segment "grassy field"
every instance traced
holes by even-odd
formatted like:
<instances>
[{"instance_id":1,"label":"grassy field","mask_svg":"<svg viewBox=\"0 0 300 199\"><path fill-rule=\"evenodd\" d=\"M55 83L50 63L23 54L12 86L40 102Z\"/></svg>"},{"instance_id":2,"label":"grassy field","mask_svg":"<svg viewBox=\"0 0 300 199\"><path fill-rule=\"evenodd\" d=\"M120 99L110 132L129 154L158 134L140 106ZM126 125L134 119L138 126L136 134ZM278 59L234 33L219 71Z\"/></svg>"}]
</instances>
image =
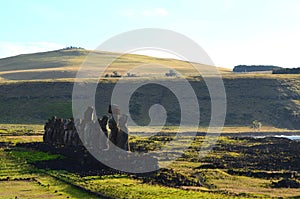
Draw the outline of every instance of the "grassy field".
<instances>
[{"instance_id":1,"label":"grassy field","mask_svg":"<svg viewBox=\"0 0 300 199\"><path fill-rule=\"evenodd\" d=\"M99 198L94 195L78 189L73 186L56 179L48 175L43 172L37 170L30 165L22 158L17 156L13 156L10 152L6 151L1 146L0 153L1 160L0 163L0 199L15 198L15 197L22 198L29 198L27 199L36 198ZM25 154L30 158L35 157L34 160L37 161L36 157L44 157L41 159L50 158L56 158L56 156L50 156L46 154L41 154L41 152L36 152L40 154L38 155L33 152ZM17 143L28 140L26 139L20 141L19 138Z\"/></svg>"},{"instance_id":2,"label":"grassy field","mask_svg":"<svg viewBox=\"0 0 300 199\"><path fill-rule=\"evenodd\" d=\"M220 137L213 150L204 158L199 158L198 152L203 143L204 137L200 136L196 138L192 144L185 152L183 156L169 166L168 170L163 170L151 177L137 177L130 174L98 175L84 175L69 171L67 167L63 170L37 168L35 164L41 162L54 161L63 161L67 157L57 154L53 154L26 147L22 147L21 143L39 143L43 140L40 131L42 126L32 125L1 125L1 129L9 129L10 133L4 133L0 135L0 198L13 198L17 196L21 198L97 198L105 197L118 198L244 198L273 198L281 197L286 198L291 197L295 198L300 196L300 190L296 188L274 188L272 183L291 178L291 172L300 170L298 162L300 158L296 152L300 146L299 143L282 139L269 138L267 139L237 138L224 136ZM145 138L134 136L130 139L133 149L142 147L146 150L156 150L165 143L169 134L164 134L146 140L148 144L144 145ZM181 179L187 179L200 185L182 185L175 187L169 182L175 182L179 175ZM300 180L300 176L296 174L292 179ZM163 184L159 181L163 179L168 180ZM32 132L29 134L23 133Z\"/></svg>"},{"instance_id":3,"label":"grassy field","mask_svg":"<svg viewBox=\"0 0 300 199\"><path fill-rule=\"evenodd\" d=\"M64 158L59 155L51 154L24 148L15 147L17 143L37 142L41 141L41 136L9 136L4 134L0 136L0 141L2 144L0 150L0 198L12 198L16 197L23 198L101 198L101 195L113 198L200 198L231 198L227 194L215 193L198 192L154 185L146 184L127 175L118 175L101 177L97 176L89 176L83 177L76 174L58 170L48 170L38 169L31 165L31 163ZM5 147L3 143L9 144Z\"/></svg>"}]
</instances>

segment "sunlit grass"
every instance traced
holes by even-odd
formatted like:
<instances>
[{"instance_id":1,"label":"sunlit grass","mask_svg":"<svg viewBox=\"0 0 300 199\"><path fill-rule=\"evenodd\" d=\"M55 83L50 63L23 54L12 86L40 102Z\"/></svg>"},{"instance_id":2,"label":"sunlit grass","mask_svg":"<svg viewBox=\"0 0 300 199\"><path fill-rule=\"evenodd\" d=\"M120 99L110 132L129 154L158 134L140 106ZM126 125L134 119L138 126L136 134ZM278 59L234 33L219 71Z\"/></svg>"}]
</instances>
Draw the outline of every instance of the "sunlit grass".
<instances>
[{"instance_id":1,"label":"sunlit grass","mask_svg":"<svg viewBox=\"0 0 300 199\"><path fill-rule=\"evenodd\" d=\"M251 142L246 139L236 139L224 136L218 137L216 145L219 150L213 150L203 159L199 158L199 150L209 146L204 142L204 137L199 136L194 139L190 147L184 152L184 156L173 162L169 166L169 168L192 179L197 179L201 177L204 183L211 186L210 188L201 186L193 187L186 186L181 189L167 187L160 185L151 185L126 175L116 175L100 177L98 176L91 176L83 177L75 173L70 173L65 171L41 170L35 168L29 164L41 161L53 160L62 157L58 155L22 148L15 148L12 150L0 150L0 178L5 179L9 177L17 180L23 178L33 178L37 180L28 184L27 182L13 183L5 182L2 187L10 186L16 186L16 193L21 193L19 189L22 184L27 186L41 195L51 193L48 197L68 196L73 199L87 194L68 184L73 184L96 193L117 198L230 198L234 197L239 198L254 198L252 197L266 198L278 196L285 197L300 195L300 191L297 189L280 188L276 189L270 187L271 181L266 179L234 175L230 175L227 169L202 169L201 166L206 164L208 159L221 160L225 157L240 159L244 155L242 151L227 151L219 147L230 146L234 147L239 146L248 147L261 143L257 142ZM20 135L7 135L9 132L3 132L0 138L0 142L6 142L19 143L41 141L42 135L28 135L23 132L27 132L26 128L30 129L34 132L38 132L42 125L3 125L2 131L7 131L20 133ZM148 138L135 135L130 137L130 142L150 151L157 150L170 140L171 140L177 128L171 126L166 128L165 134ZM180 144L168 148L169 151L176 152L182 143L191 138L183 136ZM227 127L228 132L245 130L243 132L248 132L247 127L241 127L237 129L233 127ZM11 194L11 189L7 189L2 193Z\"/></svg>"}]
</instances>

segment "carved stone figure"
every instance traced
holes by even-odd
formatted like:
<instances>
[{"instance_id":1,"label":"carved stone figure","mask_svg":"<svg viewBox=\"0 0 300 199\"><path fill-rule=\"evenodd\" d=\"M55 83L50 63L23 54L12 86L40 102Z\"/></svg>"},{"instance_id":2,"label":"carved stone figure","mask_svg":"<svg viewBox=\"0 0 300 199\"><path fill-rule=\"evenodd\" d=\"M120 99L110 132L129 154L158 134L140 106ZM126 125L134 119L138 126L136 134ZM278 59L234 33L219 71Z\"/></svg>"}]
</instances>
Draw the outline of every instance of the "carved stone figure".
<instances>
[{"instance_id":1,"label":"carved stone figure","mask_svg":"<svg viewBox=\"0 0 300 199\"><path fill-rule=\"evenodd\" d=\"M50 131L51 131L50 125L51 121L49 118L48 120L45 124L44 127L44 131L43 140L45 143L49 143L49 137L51 133Z\"/></svg>"},{"instance_id":2,"label":"carved stone figure","mask_svg":"<svg viewBox=\"0 0 300 199\"><path fill-rule=\"evenodd\" d=\"M94 120L93 122L94 116L94 108L92 107L88 107L84 114L84 116L81 126L82 124L82 129L83 135L81 137L84 145L87 146L89 146L93 143L89 142L93 139L90 139L93 134L94 128Z\"/></svg>"},{"instance_id":3,"label":"carved stone figure","mask_svg":"<svg viewBox=\"0 0 300 199\"><path fill-rule=\"evenodd\" d=\"M117 145L117 139L119 131L119 129L117 123L112 116L109 120L108 124L109 126L110 132L110 136L109 138L111 142L115 145Z\"/></svg>"},{"instance_id":4,"label":"carved stone figure","mask_svg":"<svg viewBox=\"0 0 300 199\"><path fill-rule=\"evenodd\" d=\"M73 146L81 146L83 145L78 133L78 131L81 131L82 129L82 125L83 127L82 122L83 124L82 119L78 119L74 121L76 128L74 126L74 131L72 131L71 138L71 142ZM77 128L79 129L76 129Z\"/></svg>"},{"instance_id":5,"label":"carved stone figure","mask_svg":"<svg viewBox=\"0 0 300 199\"><path fill-rule=\"evenodd\" d=\"M129 150L128 139L128 129L127 124L128 116L124 115L120 116L120 109L118 105L111 105L108 111L110 115L109 117L105 115L100 119L98 119L98 124L94 117L95 115L93 107L88 107L84 114L84 119L76 119L75 122L73 118L67 119L58 119L54 116L45 123L44 130L44 134L43 139L45 143L51 144L57 146L83 146L89 147L96 150L100 150L109 149L108 140L111 140L112 143L121 148L125 150ZM110 131L107 128L107 124L108 124ZM79 136L78 132L83 134Z\"/></svg>"},{"instance_id":6,"label":"carved stone figure","mask_svg":"<svg viewBox=\"0 0 300 199\"><path fill-rule=\"evenodd\" d=\"M105 115L100 119L98 119L99 124L101 128L101 129L105 135L107 138L108 136L108 131L107 127L108 119L109 119L107 115Z\"/></svg>"},{"instance_id":7,"label":"carved stone figure","mask_svg":"<svg viewBox=\"0 0 300 199\"><path fill-rule=\"evenodd\" d=\"M119 129L118 125L120 113L120 109L118 105L112 104L114 105L109 105L109 109L108 112L110 115L109 122L108 120L109 129L111 130L110 134L110 138L109 138L111 142L115 145L117 145L117 139L119 131Z\"/></svg>"},{"instance_id":8,"label":"carved stone figure","mask_svg":"<svg viewBox=\"0 0 300 199\"><path fill-rule=\"evenodd\" d=\"M127 126L128 116L126 115L121 115L120 119L119 120L119 128L120 130L117 139L117 143L118 147L119 147L124 150L129 151L130 149L128 140L129 136L128 128Z\"/></svg>"},{"instance_id":9,"label":"carved stone figure","mask_svg":"<svg viewBox=\"0 0 300 199\"><path fill-rule=\"evenodd\" d=\"M108 140L108 131L107 126L108 120L108 116L104 115L101 119L98 119L98 121L102 131L101 133L102 133L100 137L100 145L101 149L109 149Z\"/></svg>"}]
</instances>

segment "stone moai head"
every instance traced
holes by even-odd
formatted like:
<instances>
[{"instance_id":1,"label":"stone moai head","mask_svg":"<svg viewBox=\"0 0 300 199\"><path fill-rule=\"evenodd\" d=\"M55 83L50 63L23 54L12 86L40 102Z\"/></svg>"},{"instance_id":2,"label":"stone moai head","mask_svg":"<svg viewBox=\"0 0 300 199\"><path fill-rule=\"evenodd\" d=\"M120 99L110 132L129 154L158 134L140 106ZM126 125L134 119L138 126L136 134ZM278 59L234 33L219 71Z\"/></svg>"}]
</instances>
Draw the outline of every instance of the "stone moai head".
<instances>
[{"instance_id":1,"label":"stone moai head","mask_svg":"<svg viewBox=\"0 0 300 199\"><path fill-rule=\"evenodd\" d=\"M121 113L119 105L113 104L114 105L109 105L108 113L115 115L120 115L120 111Z\"/></svg>"},{"instance_id":2,"label":"stone moai head","mask_svg":"<svg viewBox=\"0 0 300 199\"><path fill-rule=\"evenodd\" d=\"M84 114L84 120L87 121L92 121L94 118L94 108L90 106L91 107L88 107Z\"/></svg>"},{"instance_id":3,"label":"stone moai head","mask_svg":"<svg viewBox=\"0 0 300 199\"><path fill-rule=\"evenodd\" d=\"M119 120L119 125L122 129L122 127L127 127L128 115L123 114L123 116L122 114Z\"/></svg>"},{"instance_id":4,"label":"stone moai head","mask_svg":"<svg viewBox=\"0 0 300 199\"><path fill-rule=\"evenodd\" d=\"M109 119L107 115L104 115L100 121L102 122L100 123L107 124L108 120Z\"/></svg>"},{"instance_id":5,"label":"stone moai head","mask_svg":"<svg viewBox=\"0 0 300 199\"><path fill-rule=\"evenodd\" d=\"M119 117L120 117L120 113L121 113L119 105L113 104L114 105L109 105L108 113L110 113L115 121L118 123Z\"/></svg>"}]
</instances>

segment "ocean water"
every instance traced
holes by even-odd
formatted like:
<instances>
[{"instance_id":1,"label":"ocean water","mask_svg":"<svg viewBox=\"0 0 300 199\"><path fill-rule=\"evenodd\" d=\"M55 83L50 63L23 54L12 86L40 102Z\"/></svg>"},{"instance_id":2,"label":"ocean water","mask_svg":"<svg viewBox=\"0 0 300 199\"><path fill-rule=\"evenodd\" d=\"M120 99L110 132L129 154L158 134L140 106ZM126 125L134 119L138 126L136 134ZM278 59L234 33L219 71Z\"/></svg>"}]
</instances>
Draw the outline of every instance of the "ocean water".
<instances>
[{"instance_id":1,"label":"ocean water","mask_svg":"<svg viewBox=\"0 0 300 199\"><path fill-rule=\"evenodd\" d=\"M260 138L273 137L282 138L286 138L291 140L300 141L300 135L275 135L271 136L254 136L254 138Z\"/></svg>"},{"instance_id":2,"label":"ocean water","mask_svg":"<svg viewBox=\"0 0 300 199\"><path fill-rule=\"evenodd\" d=\"M293 140L299 140L300 142L300 136L298 135L293 135L289 136L285 135L278 135L273 137L286 138Z\"/></svg>"}]
</instances>

